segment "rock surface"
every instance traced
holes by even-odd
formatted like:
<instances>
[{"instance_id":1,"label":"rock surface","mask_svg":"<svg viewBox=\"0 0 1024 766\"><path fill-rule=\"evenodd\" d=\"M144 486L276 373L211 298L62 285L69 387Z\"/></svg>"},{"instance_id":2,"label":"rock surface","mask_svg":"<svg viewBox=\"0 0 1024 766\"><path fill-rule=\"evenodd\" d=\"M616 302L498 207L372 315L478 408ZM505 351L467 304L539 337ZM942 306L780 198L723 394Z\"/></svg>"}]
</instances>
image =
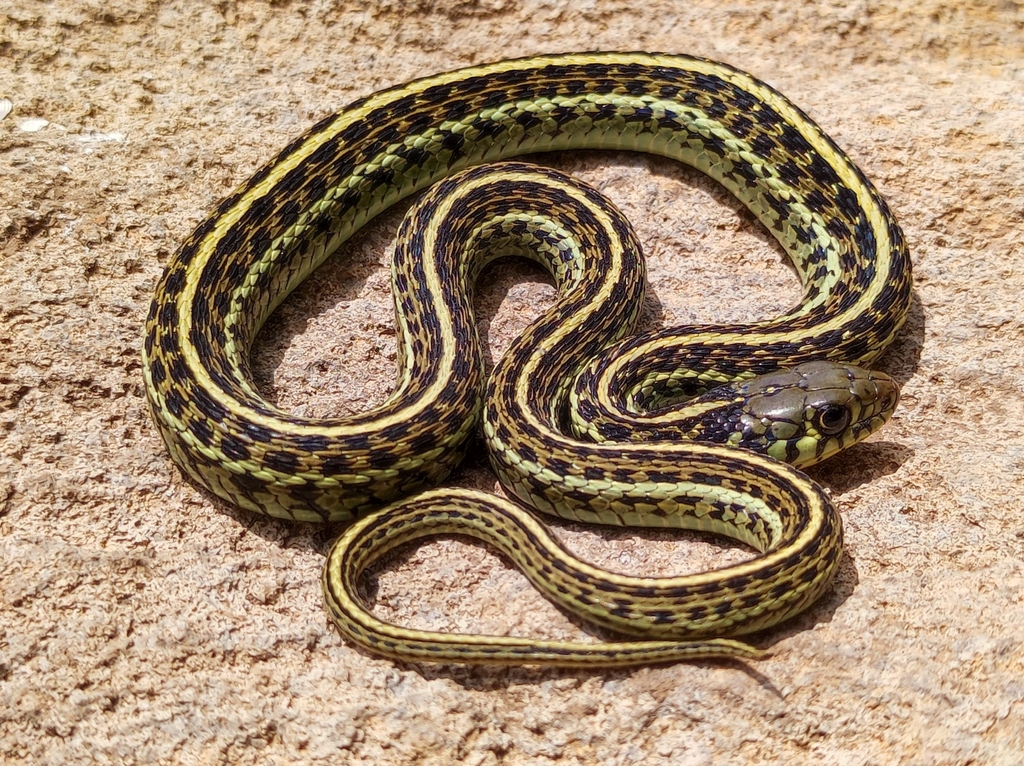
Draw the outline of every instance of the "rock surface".
<instances>
[{"instance_id":1,"label":"rock surface","mask_svg":"<svg viewBox=\"0 0 1024 766\"><path fill-rule=\"evenodd\" d=\"M13 107L0 123L0 748L11 763L100 763L651 764L1017 764L1024 761L1024 455L1020 295L1024 282L1024 8L1016 2L668 2L451 0L413 3L14 2L0 18L0 93ZM586 49L641 49L691 53L727 61L773 84L810 113L880 187L905 228L914 259L916 294L910 322L881 365L903 383L902 409L881 434L813 474L831 490L845 518L849 556L833 593L803 616L762 639L775 655L755 666L696 664L596 673L396 665L356 652L332 630L320 603L319 568L335 531L285 525L233 511L182 480L147 418L140 371L141 329L153 286L173 250L215 204L311 123L357 96L421 75L514 55ZM575 153L543 159L603 189L635 223L651 263L649 324L770 317L798 298L798 286L777 245L722 190L671 162L625 154ZM395 353L386 265L399 214L386 215L308 282L267 325L254 355L260 386L284 406L310 413L352 412L381 401L391 386ZM401 553L373 576L376 611L391 620L437 629L561 637L586 636L492 553L456 540L440 540ZM582 556L622 571L668 573L712 566L743 553L695 538L558 525L559 534ZM498 266L487 274L477 301L492 357L552 299L546 279L522 266ZM493 487L481 460L457 481Z\"/></svg>"}]
</instances>

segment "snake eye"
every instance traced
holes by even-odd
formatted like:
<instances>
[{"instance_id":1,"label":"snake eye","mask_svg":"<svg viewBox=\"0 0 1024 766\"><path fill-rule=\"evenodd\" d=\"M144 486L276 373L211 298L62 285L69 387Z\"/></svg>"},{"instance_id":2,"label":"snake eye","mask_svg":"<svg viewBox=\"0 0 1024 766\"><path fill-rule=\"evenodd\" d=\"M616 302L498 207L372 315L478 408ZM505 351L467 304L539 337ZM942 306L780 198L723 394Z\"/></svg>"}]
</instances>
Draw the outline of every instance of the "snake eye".
<instances>
[{"instance_id":1,"label":"snake eye","mask_svg":"<svg viewBox=\"0 0 1024 766\"><path fill-rule=\"evenodd\" d=\"M850 421L850 412L846 407L834 404L828 406L819 413L818 418L818 427L821 432L826 435L836 435L846 429Z\"/></svg>"}]
</instances>

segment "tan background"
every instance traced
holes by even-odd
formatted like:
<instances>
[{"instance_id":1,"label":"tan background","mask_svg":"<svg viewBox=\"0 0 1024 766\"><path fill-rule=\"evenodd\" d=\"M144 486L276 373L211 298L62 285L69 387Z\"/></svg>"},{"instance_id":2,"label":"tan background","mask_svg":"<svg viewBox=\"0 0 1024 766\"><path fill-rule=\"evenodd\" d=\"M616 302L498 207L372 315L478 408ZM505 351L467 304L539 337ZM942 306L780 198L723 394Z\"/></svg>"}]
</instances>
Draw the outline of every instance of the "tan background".
<instances>
[{"instance_id":1,"label":"tan background","mask_svg":"<svg viewBox=\"0 0 1024 766\"><path fill-rule=\"evenodd\" d=\"M1020 478L1024 456L1020 299L1024 281L1024 9L1020 2L935 0L895 2L539 2L219 3L18 0L0 23L0 95L14 104L0 131L0 748L12 762L522 764L1016 764L1024 762L1024 522ZM903 338L882 362L905 386L902 408L887 430L814 474L830 488L846 520L849 557L833 593L802 618L759 639L775 656L750 668L722 662L596 673L399 666L363 655L339 639L322 612L318 578L333 531L285 525L234 512L183 481L159 443L144 406L138 349L150 292L170 253L216 202L307 126L354 97L413 77L513 55L588 49L645 49L698 54L731 62L778 87L819 121L882 189L905 228L914 258L917 297ZM719 189L670 162L620 154L575 154L545 159L604 189L636 224L652 264L647 324L770 316L797 299L796 279L760 228ZM262 387L281 403L310 413L349 412L383 400L392 382L394 355L387 261L399 214L387 215L318 275L270 322L255 353ZM447 539L401 553L369 583L381 615L422 627L568 637L586 635L532 591L523 578L482 548ZM700 539L558 526L575 550L602 564L633 572L680 572L744 555ZM477 300L492 356L552 297L544 277L517 265L492 269ZM491 487L479 458L460 481Z\"/></svg>"}]
</instances>

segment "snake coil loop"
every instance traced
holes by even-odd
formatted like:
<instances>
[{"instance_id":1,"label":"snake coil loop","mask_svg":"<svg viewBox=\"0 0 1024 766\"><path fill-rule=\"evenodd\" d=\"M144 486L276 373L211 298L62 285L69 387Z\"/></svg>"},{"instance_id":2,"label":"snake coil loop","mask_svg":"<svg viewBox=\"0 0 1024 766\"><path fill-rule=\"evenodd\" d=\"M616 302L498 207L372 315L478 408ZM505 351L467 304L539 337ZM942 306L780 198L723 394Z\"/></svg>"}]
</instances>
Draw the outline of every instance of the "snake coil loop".
<instances>
[{"instance_id":1,"label":"snake coil loop","mask_svg":"<svg viewBox=\"0 0 1024 766\"><path fill-rule=\"evenodd\" d=\"M727 65L691 57L609 52L511 60L430 77L367 96L313 127L221 204L174 255L156 289L145 331L144 376L153 417L174 460L194 481L244 509L302 521L356 521L334 545L324 568L324 593L329 611L344 634L372 651L400 659L581 665L623 665L707 656L760 657L758 650L726 637L769 627L803 610L829 586L842 552L841 520L824 491L784 460L806 466L865 436L887 420L899 397L891 379L853 366L871 364L891 342L907 317L911 282L909 258L900 228L874 187L818 126L774 89ZM633 231L609 202L556 172L514 164L465 169L527 153L576 148L633 149L680 160L715 178L747 207L787 251L803 281L803 301L780 318L748 325L681 327L629 335L643 295L643 263ZM247 355L258 329L283 298L367 221L402 198L436 184L403 221L393 273L399 337L399 372L394 394L380 407L348 418L304 418L282 411L264 399L250 380ZM443 634L400 628L374 619L357 595L357 577L373 560L402 542L444 532L476 535L500 548L553 601L636 640L590 644ZM597 523L683 527L730 535L759 551L750 561L710 572L671 578L625 577L584 564L558 544L536 518L513 503L466 490L427 490L452 472L481 421L495 471L510 494L539 511ZM482 262L512 252L544 262L559 286L559 299L507 352L487 383L486 397L468 293Z\"/></svg>"}]
</instances>

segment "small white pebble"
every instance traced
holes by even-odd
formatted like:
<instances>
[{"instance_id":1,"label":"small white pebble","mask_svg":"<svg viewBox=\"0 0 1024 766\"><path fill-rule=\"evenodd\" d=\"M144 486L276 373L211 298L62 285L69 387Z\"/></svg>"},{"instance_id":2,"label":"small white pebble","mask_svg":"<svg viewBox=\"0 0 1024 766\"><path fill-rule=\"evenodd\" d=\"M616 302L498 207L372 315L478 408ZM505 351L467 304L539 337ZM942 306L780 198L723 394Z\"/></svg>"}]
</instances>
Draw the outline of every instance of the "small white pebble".
<instances>
[{"instance_id":1,"label":"small white pebble","mask_svg":"<svg viewBox=\"0 0 1024 766\"><path fill-rule=\"evenodd\" d=\"M40 118L28 118L18 122L18 127L21 131L31 133L38 132L50 124L46 119Z\"/></svg>"},{"instance_id":2,"label":"small white pebble","mask_svg":"<svg viewBox=\"0 0 1024 766\"><path fill-rule=\"evenodd\" d=\"M82 143L101 143L112 142L123 143L126 137L124 133L114 131L107 133L92 130L88 130L77 136L77 140Z\"/></svg>"}]
</instances>

